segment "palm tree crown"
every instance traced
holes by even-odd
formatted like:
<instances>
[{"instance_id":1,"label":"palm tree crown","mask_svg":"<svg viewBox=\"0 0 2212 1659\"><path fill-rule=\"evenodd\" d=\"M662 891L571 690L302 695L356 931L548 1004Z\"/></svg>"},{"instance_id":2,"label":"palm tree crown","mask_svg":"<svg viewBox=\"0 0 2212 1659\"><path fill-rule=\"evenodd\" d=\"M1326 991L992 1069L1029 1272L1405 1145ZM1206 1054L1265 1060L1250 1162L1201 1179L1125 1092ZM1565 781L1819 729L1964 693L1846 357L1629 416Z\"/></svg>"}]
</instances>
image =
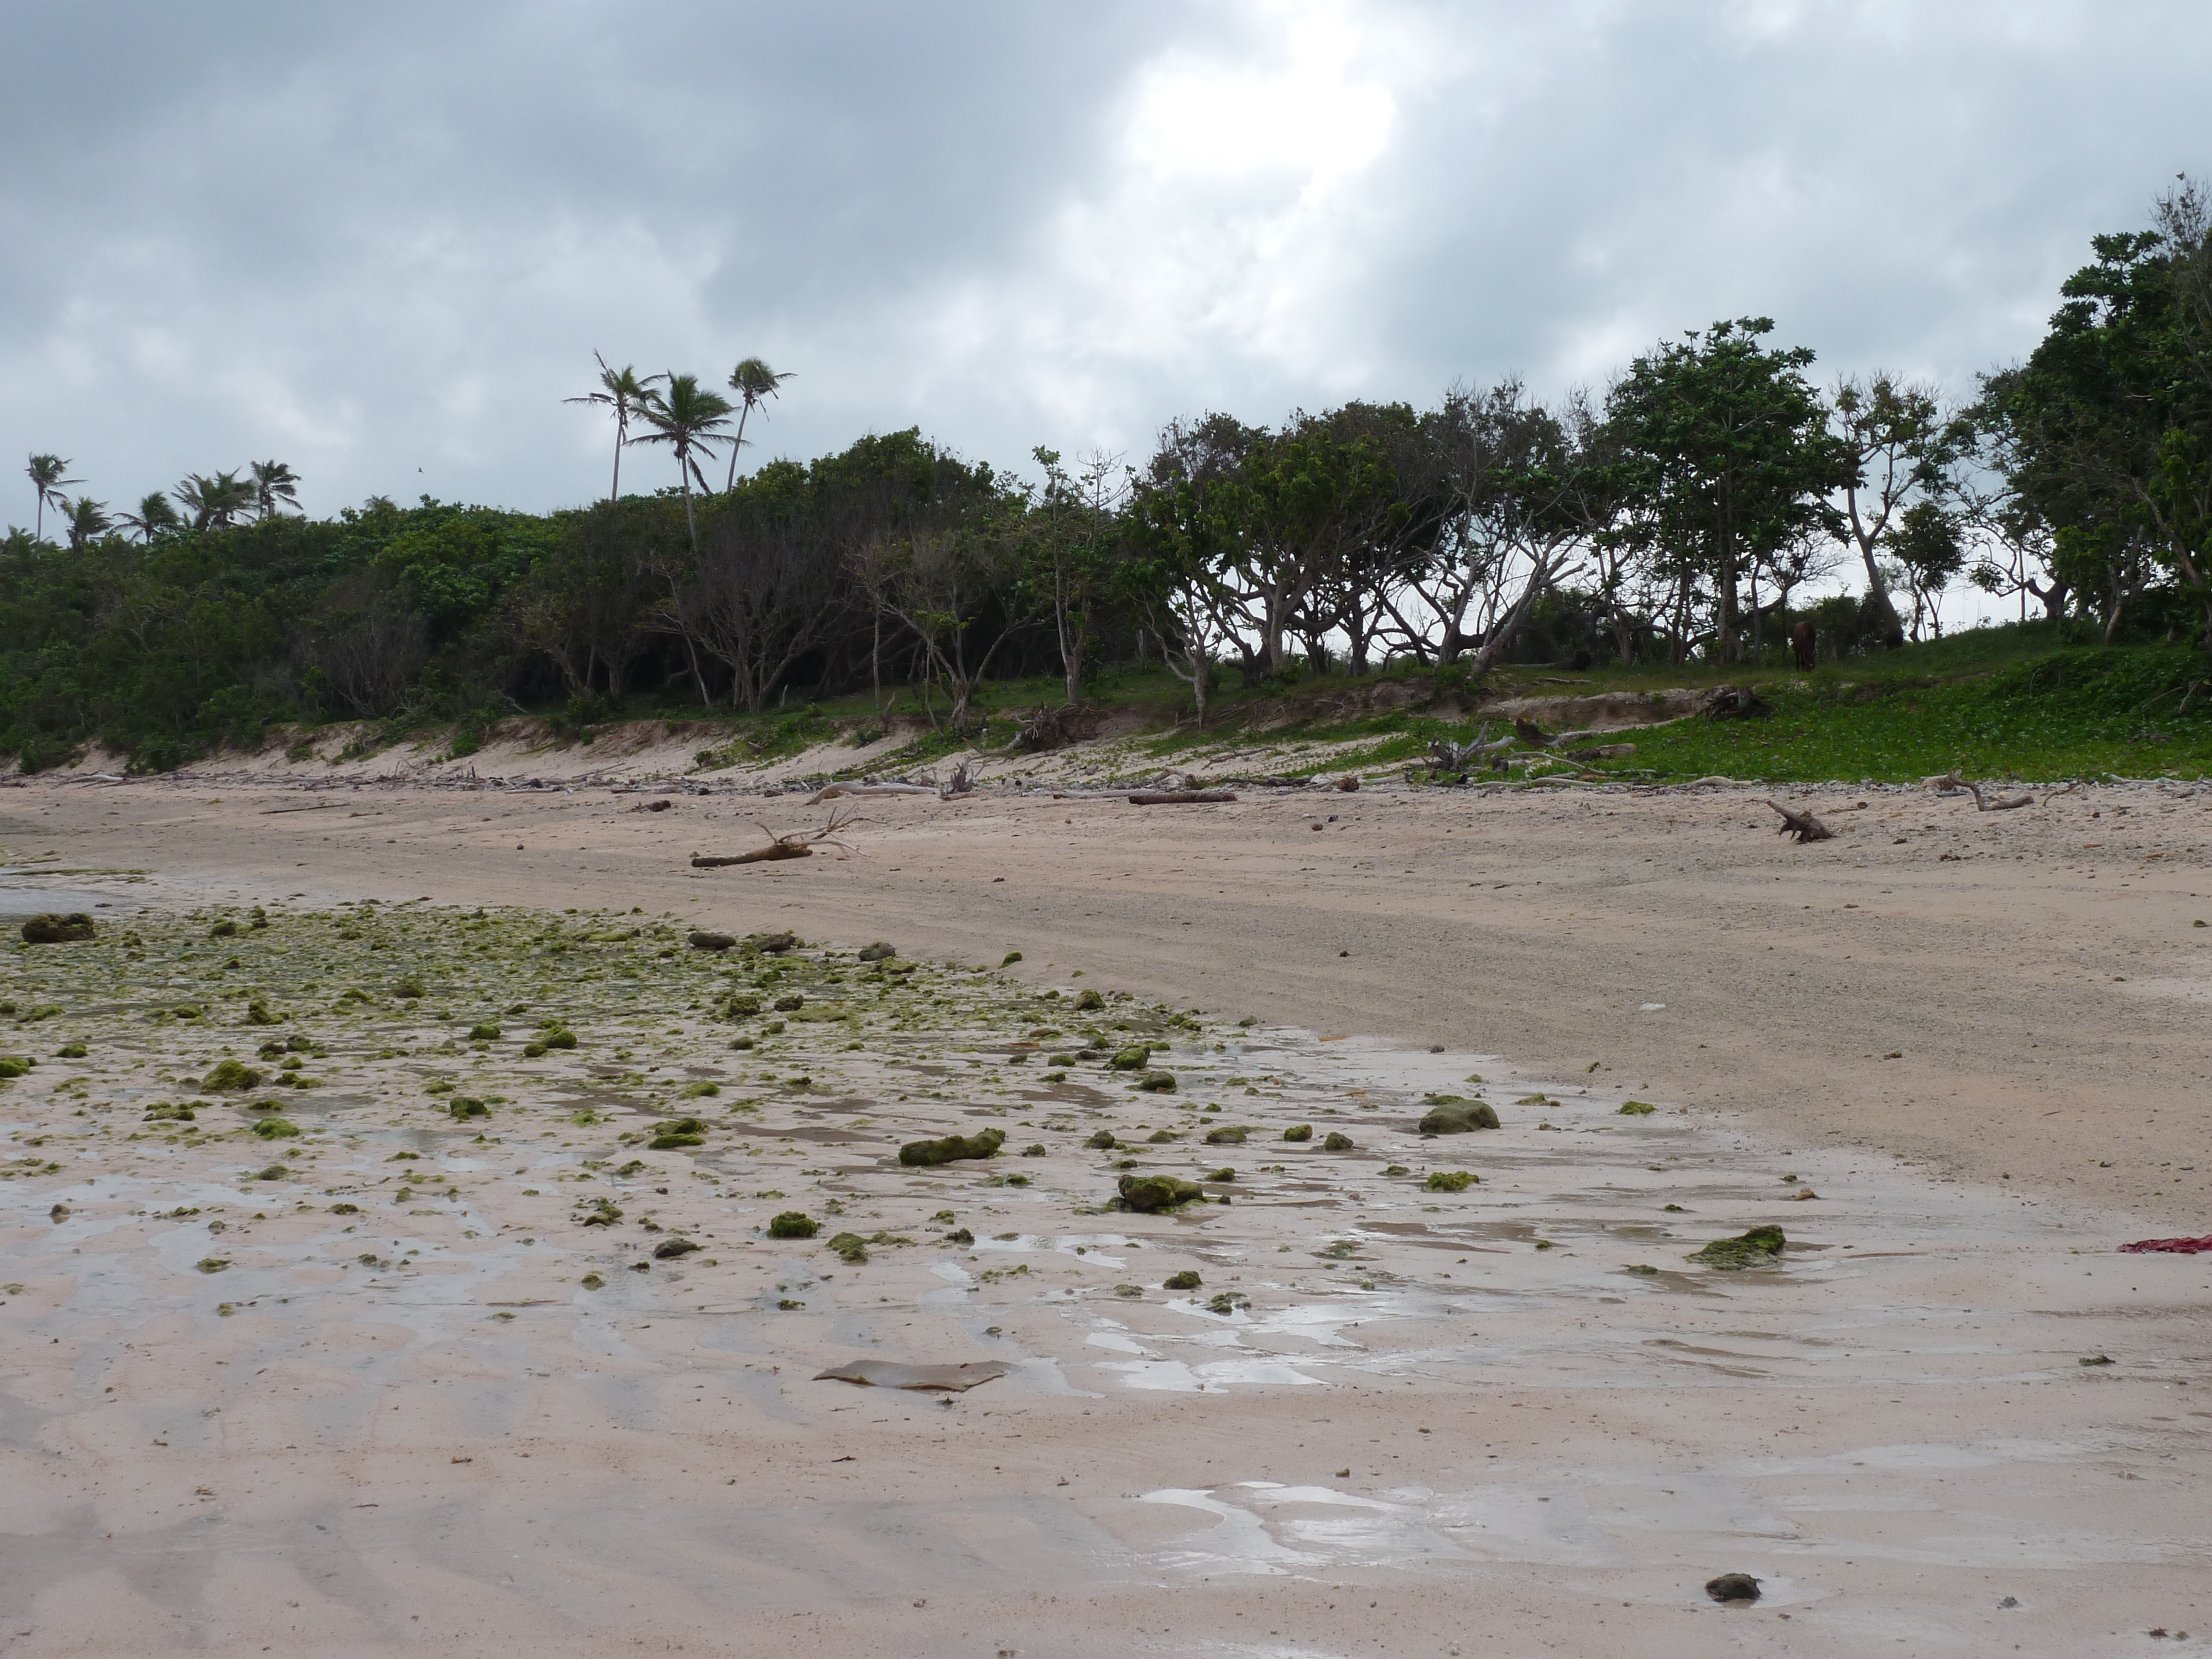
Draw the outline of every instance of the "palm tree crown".
<instances>
[{"instance_id":1,"label":"palm tree crown","mask_svg":"<svg viewBox=\"0 0 2212 1659\"><path fill-rule=\"evenodd\" d=\"M142 498L137 513L120 515L117 521L137 534L143 542L150 543L157 534L181 528L182 520L167 496L161 492L154 492Z\"/></svg>"},{"instance_id":2,"label":"palm tree crown","mask_svg":"<svg viewBox=\"0 0 2212 1659\"><path fill-rule=\"evenodd\" d=\"M258 517L266 519L285 504L298 507L297 489L300 480L287 464L275 460L250 463L256 501Z\"/></svg>"},{"instance_id":3,"label":"palm tree crown","mask_svg":"<svg viewBox=\"0 0 2212 1659\"><path fill-rule=\"evenodd\" d=\"M722 434L734 406L715 392L700 387L696 375L665 374L665 390L650 394L640 413L653 430L633 441L670 445L678 460L686 507L687 526L696 555L696 534L690 488L695 479L703 492L708 487L697 458L711 457L714 446L726 440Z\"/></svg>"},{"instance_id":4,"label":"palm tree crown","mask_svg":"<svg viewBox=\"0 0 2212 1659\"><path fill-rule=\"evenodd\" d=\"M666 377L659 374L640 379L631 365L618 371L610 368L602 354L593 353L600 368L600 390L562 401L601 405L614 414L617 429L610 501L619 499L619 472L623 447L629 441L629 427L632 416L642 415L653 397L652 384Z\"/></svg>"},{"instance_id":5,"label":"palm tree crown","mask_svg":"<svg viewBox=\"0 0 2212 1659\"><path fill-rule=\"evenodd\" d=\"M192 529L198 530L225 528L254 507L257 497L255 486L233 471L219 471L212 479L198 474L189 475L173 490L178 502L191 514Z\"/></svg>"},{"instance_id":6,"label":"palm tree crown","mask_svg":"<svg viewBox=\"0 0 2212 1659\"><path fill-rule=\"evenodd\" d=\"M743 443L745 422L750 412L768 398L776 396L781 381L793 377L793 372L776 372L760 357L749 357L738 363L727 384L740 394L741 407L736 436L731 448L729 474L726 483L726 492L733 489L735 468Z\"/></svg>"},{"instance_id":7,"label":"palm tree crown","mask_svg":"<svg viewBox=\"0 0 2212 1659\"><path fill-rule=\"evenodd\" d=\"M42 538L43 513L49 502L60 510L64 499L60 491L64 486L82 482L64 476L70 463L67 459L51 454L33 454L28 457L27 473L33 483L36 495L36 512L34 540Z\"/></svg>"},{"instance_id":8,"label":"palm tree crown","mask_svg":"<svg viewBox=\"0 0 2212 1659\"><path fill-rule=\"evenodd\" d=\"M70 549L80 551L88 542L105 533L112 527L113 522L102 502L81 496L72 500L64 500L62 505Z\"/></svg>"}]
</instances>

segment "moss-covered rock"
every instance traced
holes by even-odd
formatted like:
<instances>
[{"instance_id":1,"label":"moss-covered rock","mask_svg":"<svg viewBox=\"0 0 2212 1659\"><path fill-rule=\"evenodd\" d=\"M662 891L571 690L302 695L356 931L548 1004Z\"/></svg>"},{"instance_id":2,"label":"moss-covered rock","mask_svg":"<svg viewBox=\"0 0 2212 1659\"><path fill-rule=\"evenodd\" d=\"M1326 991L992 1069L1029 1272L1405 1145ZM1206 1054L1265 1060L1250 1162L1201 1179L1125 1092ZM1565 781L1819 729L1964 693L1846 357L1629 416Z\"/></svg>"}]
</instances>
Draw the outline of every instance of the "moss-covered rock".
<instances>
[{"instance_id":1,"label":"moss-covered rock","mask_svg":"<svg viewBox=\"0 0 2212 1659\"><path fill-rule=\"evenodd\" d=\"M1171 1274L1163 1281L1163 1288L1170 1291L1182 1291L1194 1290L1202 1287L1201 1275L1194 1269L1184 1269Z\"/></svg>"},{"instance_id":2,"label":"moss-covered rock","mask_svg":"<svg viewBox=\"0 0 2212 1659\"><path fill-rule=\"evenodd\" d=\"M769 1237L780 1239L810 1239L818 1231L818 1223L804 1212L791 1211L779 1213L769 1221L767 1230Z\"/></svg>"},{"instance_id":3,"label":"moss-covered rock","mask_svg":"<svg viewBox=\"0 0 2212 1659\"><path fill-rule=\"evenodd\" d=\"M1175 1092L1179 1085L1175 1074L1164 1071L1154 1070L1143 1073L1138 1079L1136 1086L1141 1091L1151 1092Z\"/></svg>"},{"instance_id":4,"label":"moss-covered rock","mask_svg":"<svg viewBox=\"0 0 2212 1659\"><path fill-rule=\"evenodd\" d=\"M1486 1102L1448 1095L1430 1095L1425 1098L1430 1109L1420 1120L1418 1131L1425 1136L1459 1133L1499 1127L1499 1121L1494 1109Z\"/></svg>"},{"instance_id":5,"label":"moss-covered rock","mask_svg":"<svg viewBox=\"0 0 2212 1659\"><path fill-rule=\"evenodd\" d=\"M301 1132L298 1126L281 1116L267 1116L260 1119L252 1126L252 1133L264 1140L299 1137Z\"/></svg>"},{"instance_id":6,"label":"moss-covered rock","mask_svg":"<svg viewBox=\"0 0 2212 1659\"><path fill-rule=\"evenodd\" d=\"M827 1247L835 1251L849 1265L863 1265L868 1261L866 1242L860 1235L848 1231L840 1231L827 1241Z\"/></svg>"},{"instance_id":7,"label":"moss-covered rock","mask_svg":"<svg viewBox=\"0 0 2212 1659\"><path fill-rule=\"evenodd\" d=\"M473 1097L456 1097L447 1103L447 1109L452 1118L463 1121L488 1118L491 1109L483 1101Z\"/></svg>"},{"instance_id":8,"label":"moss-covered rock","mask_svg":"<svg viewBox=\"0 0 2212 1659\"><path fill-rule=\"evenodd\" d=\"M1640 1101L1630 1100L1625 1102L1618 1109L1617 1115L1639 1116L1654 1115L1657 1109L1654 1104Z\"/></svg>"},{"instance_id":9,"label":"moss-covered rock","mask_svg":"<svg viewBox=\"0 0 2212 1659\"><path fill-rule=\"evenodd\" d=\"M1723 1270L1738 1270L1774 1264L1780 1261L1788 1244L1782 1228L1768 1225L1753 1228L1739 1237L1712 1241L1686 1259Z\"/></svg>"},{"instance_id":10,"label":"moss-covered rock","mask_svg":"<svg viewBox=\"0 0 2212 1659\"><path fill-rule=\"evenodd\" d=\"M202 1080L201 1088L210 1091L246 1091L258 1087L264 1080L264 1073L234 1058L225 1058L217 1063Z\"/></svg>"},{"instance_id":11,"label":"moss-covered rock","mask_svg":"<svg viewBox=\"0 0 2212 1659\"><path fill-rule=\"evenodd\" d=\"M1102 1127L1085 1141L1086 1147L1095 1150L1110 1150L1120 1145L1112 1131Z\"/></svg>"},{"instance_id":12,"label":"moss-covered rock","mask_svg":"<svg viewBox=\"0 0 2212 1659\"><path fill-rule=\"evenodd\" d=\"M1435 1192L1460 1192L1478 1182L1480 1177L1467 1170L1437 1170L1430 1172L1424 1184L1425 1190Z\"/></svg>"},{"instance_id":13,"label":"moss-covered rock","mask_svg":"<svg viewBox=\"0 0 2212 1659\"><path fill-rule=\"evenodd\" d=\"M1247 1129L1240 1126L1223 1126L1208 1130L1204 1141L1209 1145L1241 1145L1246 1142L1248 1136Z\"/></svg>"},{"instance_id":14,"label":"moss-covered rock","mask_svg":"<svg viewBox=\"0 0 2212 1659\"><path fill-rule=\"evenodd\" d=\"M1165 1175L1138 1176L1123 1176L1118 1184L1118 1201L1121 1207L1140 1212L1157 1212L1202 1199L1203 1188L1196 1183Z\"/></svg>"},{"instance_id":15,"label":"moss-covered rock","mask_svg":"<svg viewBox=\"0 0 2212 1659\"><path fill-rule=\"evenodd\" d=\"M1302 1143L1310 1141L1313 1134L1312 1126L1304 1124L1292 1126L1284 1130L1281 1137L1285 1142Z\"/></svg>"},{"instance_id":16,"label":"moss-covered rock","mask_svg":"<svg viewBox=\"0 0 2212 1659\"><path fill-rule=\"evenodd\" d=\"M49 944L91 940L95 937L95 923L87 912L41 914L27 919L21 926L21 936L27 944Z\"/></svg>"},{"instance_id":17,"label":"moss-covered rock","mask_svg":"<svg viewBox=\"0 0 2212 1659\"><path fill-rule=\"evenodd\" d=\"M648 1145L648 1150L669 1150L702 1145L708 1131L707 1123L695 1116L682 1116L664 1121L658 1126Z\"/></svg>"},{"instance_id":18,"label":"moss-covered rock","mask_svg":"<svg viewBox=\"0 0 2212 1659\"><path fill-rule=\"evenodd\" d=\"M1121 1049L1114 1054L1109 1063L1112 1068L1118 1071L1141 1071L1148 1065L1152 1050L1147 1045L1133 1045Z\"/></svg>"},{"instance_id":19,"label":"moss-covered rock","mask_svg":"<svg viewBox=\"0 0 2212 1659\"><path fill-rule=\"evenodd\" d=\"M1356 1150L1357 1144L1351 1137L1340 1132L1332 1131L1323 1140L1322 1149L1326 1152L1337 1152Z\"/></svg>"},{"instance_id":20,"label":"moss-covered rock","mask_svg":"<svg viewBox=\"0 0 2212 1659\"><path fill-rule=\"evenodd\" d=\"M981 1159L994 1157L1005 1142L1004 1132L993 1128L971 1136L954 1134L934 1139L922 1139L908 1143L902 1147L898 1159L903 1166L933 1166L962 1159Z\"/></svg>"}]
</instances>

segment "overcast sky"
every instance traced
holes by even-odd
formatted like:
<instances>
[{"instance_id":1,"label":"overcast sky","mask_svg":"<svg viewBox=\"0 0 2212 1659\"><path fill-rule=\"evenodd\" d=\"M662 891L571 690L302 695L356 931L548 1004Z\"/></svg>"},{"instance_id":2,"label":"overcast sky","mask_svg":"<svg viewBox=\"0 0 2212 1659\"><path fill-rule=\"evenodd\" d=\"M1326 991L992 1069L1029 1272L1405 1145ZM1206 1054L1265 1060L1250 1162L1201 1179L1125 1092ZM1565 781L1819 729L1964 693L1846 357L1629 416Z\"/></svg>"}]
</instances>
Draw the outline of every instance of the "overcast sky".
<instances>
[{"instance_id":1,"label":"overcast sky","mask_svg":"<svg viewBox=\"0 0 2212 1659\"><path fill-rule=\"evenodd\" d=\"M1830 375L1887 366L1971 391L1974 374L2027 350L2095 231L2136 228L2177 171L2212 172L2212 7L2195 3L958 3L396 0L354 6L228 0L0 0L9 91L0 103L0 455L53 450L113 507L196 471L287 459L316 514L379 493L547 508L605 491L611 434L593 410L560 402L591 386L592 356L722 380L748 354L795 372L746 461L838 449L862 433L915 425L969 457L1022 467L1034 446L1142 453L1166 418L1218 408L1257 422L1354 398L1431 400L1446 385L1520 373L1542 391L1597 385L1654 340L1726 315L1767 314ZM0 523L31 519L18 459L0 489ZM638 451L630 480L674 482L665 455Z\"/></svg>"}]
</instances>

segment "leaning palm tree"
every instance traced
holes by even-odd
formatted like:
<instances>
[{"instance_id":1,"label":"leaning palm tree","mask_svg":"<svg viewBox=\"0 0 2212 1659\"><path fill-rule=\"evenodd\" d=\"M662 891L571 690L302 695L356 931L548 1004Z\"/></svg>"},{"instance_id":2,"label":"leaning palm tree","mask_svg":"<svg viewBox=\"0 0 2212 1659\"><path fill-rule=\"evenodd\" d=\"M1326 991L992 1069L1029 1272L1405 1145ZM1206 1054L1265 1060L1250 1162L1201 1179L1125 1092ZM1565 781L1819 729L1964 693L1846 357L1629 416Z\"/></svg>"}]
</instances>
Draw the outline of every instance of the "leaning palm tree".
<instances>
[{"instance_id":1,"label":"leaning palm tree","mask_svg":"<svg viewBox=\"0 0 2212 1659\"><path fill-rule=\"evenodd\" d=\"M592 404L605 407L614 414L617 428L610 501L618 500L620 462L623 447L629 441L629 425L633 416L641 416L653 396L652 384L666 377L657 374L639 379L631 365L617 372L609 368L602 354L593 353L599 366L601 391L562 400L568 403Z\"/></svg>"},{"instance_id":2,"label":"leaning palm tree","mask_svg":"<svg viewBox=\"0 0 2212 1659\"><path fill-rule=\"evenodd\" d=\"M66 524L70 546L72 550L82 550L85 544L112 529L113 522L102 502L80 496L72 500L64 498L60 507Z\"/></svg>"},{"instance_id":3,"label":"leaning palm tree","mask_svg":"<svg viewBox=\"0 0 2212 1659\"><path fill-rule=\"evenodd\" d=\"M239 477L235 471L218 472L212 479L198 474L189 475L171 493L191 516L192 528L202 531L228 527L239 517L253 507L256 499L255 485Z\"/></svg>"},{"instance_id":4,"label":"leaning palm tree","mask_svg":"<svg viewBox=\"0 0 2212 1659\"><path fill-rule=\"evenodd\" d=\"M137 513L120 515L117 522L138 536L142 542L150 544L156 535L182 528L182 520L167 495L155 491L142 499Z\"/></svg>"},{"instance_id":5,"label":"leaning palm tree","mask_svg":"<svg viewBox=\"0 0 2212 1659\"><path fill-rule=\"evenodd\" d=\"M42 539L43 512L51 501L59 511L65 499L60 493L64 486L82 482L64 476L70 461L53 454L31 454L26 473L33 483L36 497L34 540Z\"/></svg>"},{"instance_id":6,"label":"leaning palm tree","mask_svg":"<svg viewBox=\"0 0 2212 1659\"><path fill-rule=\"evenodd\" d=\"M264 520L285 505L298 507L297 490L299 479L288 465L280 461L250 462L258 517Z\"/></svg>"},{"instance_id":7,"label":"leaning palm tree","mask_svg":"<svg viewBox=\"0 0 2212 1659\"><path fill-rule=\"evenodd\" d=\"M729 475L726 483L726 492L733 489L735 468L743 443L745 422L751 410L769 397L776 396L781 381L793 377L793 372L776 372L762 358L750 357L738 363L727 384L740 394L740 410L736 435L731 447Z\"/></svg>"},{"instance_id":8,"label":"leaning palm tree","mask_svg":"<svg viewBox=\"0 0 2212 1659\"><path fill-rule=\"evenodd\" d=\"M686 508L688 531L695 558L698 548L691 491L695 478L702 492L708 489L697 458L711 458L714 445L726 441L721 434L735 406L715 392L700 387L696 375L667 374L665 391L651 393L640 413L653 430L634 441L671 446L678 460Z\"/></svg>"}]
</instances>

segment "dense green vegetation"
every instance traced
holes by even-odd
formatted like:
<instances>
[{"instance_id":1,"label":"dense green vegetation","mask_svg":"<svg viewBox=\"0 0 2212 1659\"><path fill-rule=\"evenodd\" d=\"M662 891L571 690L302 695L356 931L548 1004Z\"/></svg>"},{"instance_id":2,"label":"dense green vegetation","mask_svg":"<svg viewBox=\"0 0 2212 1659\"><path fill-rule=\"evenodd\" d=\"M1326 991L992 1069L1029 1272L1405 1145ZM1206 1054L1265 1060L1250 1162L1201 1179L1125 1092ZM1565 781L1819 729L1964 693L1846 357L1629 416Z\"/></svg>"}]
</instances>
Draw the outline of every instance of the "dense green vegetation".
<instances>
[{"instance_id":1,"label":"dense green vegetation","mask_svg":"<svg viewBox=\"0 0 2212 1659\"><path fill-rule=\"evenodd\" d=\"M116 518L52 454L30 457L33 523L0 543L0 750L34 770L99 739L158 770L208 750L353 720L384 733L447 726L465 754L500 717L534 712L575 739L610 720L659 714L730 721L715 760L769 759L898 711L925 717L918 755L973 741L995 713L1130 702L1215 730L1253 714L1338 719L1326 690L1418 676L1431 708L1508 684L1525 665L1625 685L1788 675L1765 719L1655 732L1634 758L1639 770L1787 777L2197 769L2212 594L2212 235L2203 197L2186 182L2159 203L2151 229L2094 238L2095 260L2068 282L2045 342L1964 407L1887 375L1814 386L1810 352L1771 344L1766 319L1727 320L1638 356L1603 398L1547 407L1515 384L1449 393L1431 409L1357 403L1261 428L1219 413L1171 424L1139 467L1035 451L1039 483L955 457L913 431L872 436L817 461L736 468L745 418L790 377L749 358L728 380L735 402L686 375L611 368L580 399L613 416L615 473L605 501L550 515L380 498L321 521L290 511L300 482L281 461L190 477ZM1941 598L1961 580L2041 609L2041 625L1943 638ZM653 495L621 494L626 449L675 461L676 482ZM1425 715L1400 712L1379 741L1411 743ZM1847 566L1862 591L1808 601ZM1083 723L1038 720L1041 744Z\"/></svg>"}]
</instances>

